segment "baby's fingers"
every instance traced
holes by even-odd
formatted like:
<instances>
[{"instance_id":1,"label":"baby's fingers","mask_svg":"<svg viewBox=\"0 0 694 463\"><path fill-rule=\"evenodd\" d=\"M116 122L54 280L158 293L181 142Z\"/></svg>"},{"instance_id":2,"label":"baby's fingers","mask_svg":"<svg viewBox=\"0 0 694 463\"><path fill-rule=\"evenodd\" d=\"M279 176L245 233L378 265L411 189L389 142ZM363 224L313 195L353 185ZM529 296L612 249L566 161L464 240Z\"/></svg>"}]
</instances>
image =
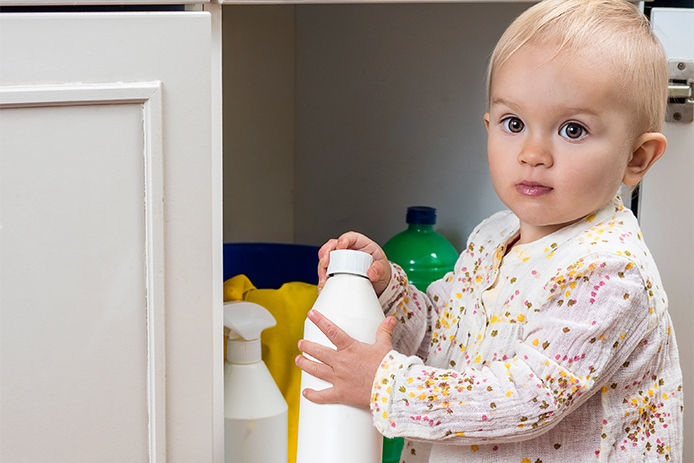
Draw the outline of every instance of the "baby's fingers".
<instances>
[{"instance_id":1,"label":"baby's fingers","mask_svg":"<svg viewBox=\"0 0 694 463\"><path fill-rule=\"evenodd\" d=\"M390 268L386 269L384 262L380 261L374 261L367 271L367 275L371 282L376 282L382 280L386 278L387 272Z\"/></svg>"},{"instance_id":2,"label":"baby's fingers","mask_svg":"<svg viewBox=\"0 0 694 463\"><path fill-rule=\"evenodd\" d=\"M295 359L295 364L302 370L310 375L322 380L330 382L333 377L333 370L328 366L322 363L311 360L302 355L298 355Z\"/></svg>"},{"instance_id":3,"label":"baby's fingers","mask_svg":"<svg viewBox=\"0 0 694 463\"><path fill-rule=\"evenodd\" d=\"M337 239L330 239L320 248L318 252L318 256L319 260L317 269L318 279L318 291L320 291L325 284L327 277L327 269L329 261L329 255L332 250L336 249L337 243Z\"/></svg>"},{"instance_id":4,"label":"baby's fingers","mask_svg":"<svg viewBox=\"0 0 694 463\"><path fill-rule=\"evenodd\" d=\"M334 387L330 387L319 391L312 389L305 389L301 392L305 398L310 401L319 404L329 404L340 403L340 398L336 391Z\"/></svg>"},{"instance_id":5,"label":"baby's fingers","mask_svg":"<svg viewBox=\"0 0 694 463\"><path fill-rule=\"evenodd\" d=\"M310 310L307 315L310 320L320 329L338 350L344 349L353 343L355 340L344 331L316 310Z\"/></svg>"},{"instance_id":6,"label":"baby's fingers","mask_svg":"<svg viewBox=\"0 0 694 463\"><path fill-rule=\"evenodd\" d=\"M336 248L338 241L337 239L333 238L334 239L329 239L327 242L322 245L318 252L319 261L320 260L322 260L327 257L332 250L336 249Z\"/></svg>"},{"instance_id":7,"label":"baby's fingers","mask_svg":"<svg viewBox=\"0 0 694 463\"><path fill-rule=\"evenodd\" d=\"M341 235L337 240L337 245L336 249L350 249L363 251L368 252L365 248L368 248L372 242L369 238L362 234L354 231L350 231Z\"/></svg>"},{"instance_id":8,"label":"baby's fingers","mask_svg":"<svg viewBox=\"0 0 694 463\"><path fill-rule=\"evenodd\" d=\"M331 365L334 359L335 349L313 342L302 339L298 344L298 348L305 354L327 365Z\"/></svg>"}]
</instances>

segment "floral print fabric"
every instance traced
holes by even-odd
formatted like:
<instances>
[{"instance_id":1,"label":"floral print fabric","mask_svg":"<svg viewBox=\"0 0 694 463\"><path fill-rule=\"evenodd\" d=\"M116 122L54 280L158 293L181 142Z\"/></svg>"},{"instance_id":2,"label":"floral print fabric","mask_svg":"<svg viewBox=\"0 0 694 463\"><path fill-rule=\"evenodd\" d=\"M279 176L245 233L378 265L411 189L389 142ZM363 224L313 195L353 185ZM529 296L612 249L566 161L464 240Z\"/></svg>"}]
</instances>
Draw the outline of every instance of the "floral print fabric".
<instances>
[{"instance_id":1,"label":"floral print fabric","mask_svg":"<svg viewBox=\"0 0 694 463\"><path fill-rule=\"evenodd\" d=\"M393 338L394 349L383 359L373 383L371 406L375 426L387 437L402 436L407 439L400 462L515 462L519 463L605 461L679 461L681 457L682 423L682 382L675 339L660 278L633 216L617 197L604 208L574 224L531 243L514 246L506 256L506 244L518 234L518 220L511 212L501 212L487 219L474 230L453 271L429 287L425 294L408 284L406 274L394 264L392 281L380 298L386 314L399 319Z\"/></svg>"}]
</instances>

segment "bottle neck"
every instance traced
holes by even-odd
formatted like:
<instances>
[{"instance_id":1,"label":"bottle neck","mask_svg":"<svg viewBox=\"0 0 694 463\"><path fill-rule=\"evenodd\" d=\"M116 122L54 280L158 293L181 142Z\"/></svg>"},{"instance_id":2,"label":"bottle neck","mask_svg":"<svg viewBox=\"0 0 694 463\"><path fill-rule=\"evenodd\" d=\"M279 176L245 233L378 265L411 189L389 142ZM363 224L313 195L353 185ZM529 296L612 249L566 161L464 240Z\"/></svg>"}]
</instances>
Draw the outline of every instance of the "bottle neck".
<instances>
[{"instance_id":1,"label":"bottle neck","mask_svg":"<svg viewBox=\"0 0 694 463\"><path fill-rule=\"evenodd\" d=\"M434 225L430 224L409 223L408 226L408 231L411 231L423 233L428 233L433 232L433 226Z\"/></svg>"},{"instance_id":2,"label":"bottle neck","mask_svg":"<svg viewBox=\"0 0 694 463\"><path fill-rule=\"evenodd\" d=\"M253 340L233 339L229 339L227 345L227 362L235 364L251 364L259 362L262 360L261 353L261 343L259 338Z\"/></svg>"}]
</instances>

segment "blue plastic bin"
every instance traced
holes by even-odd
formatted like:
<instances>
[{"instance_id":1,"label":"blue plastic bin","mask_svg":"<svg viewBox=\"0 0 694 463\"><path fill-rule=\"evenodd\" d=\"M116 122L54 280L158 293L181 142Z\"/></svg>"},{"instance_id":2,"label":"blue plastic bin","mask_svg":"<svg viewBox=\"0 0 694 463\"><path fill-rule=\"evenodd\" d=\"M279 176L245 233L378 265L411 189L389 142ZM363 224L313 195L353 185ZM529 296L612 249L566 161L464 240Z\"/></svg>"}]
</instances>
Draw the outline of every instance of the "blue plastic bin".
<instances>
[{"instance_id":1,"label":"blue plastic bin","mask_svg":"<svg viewBox=\"0 0 694 463\"><path fill-rule=\"evenodd\" d=\"M318 247L309 245L278 243L223 243L223 275L224 281L238 274L245 274L256 288L278 289L282 284L293 281L298 281L313 284L317 284Z\"/></svg>"}]
</instances>

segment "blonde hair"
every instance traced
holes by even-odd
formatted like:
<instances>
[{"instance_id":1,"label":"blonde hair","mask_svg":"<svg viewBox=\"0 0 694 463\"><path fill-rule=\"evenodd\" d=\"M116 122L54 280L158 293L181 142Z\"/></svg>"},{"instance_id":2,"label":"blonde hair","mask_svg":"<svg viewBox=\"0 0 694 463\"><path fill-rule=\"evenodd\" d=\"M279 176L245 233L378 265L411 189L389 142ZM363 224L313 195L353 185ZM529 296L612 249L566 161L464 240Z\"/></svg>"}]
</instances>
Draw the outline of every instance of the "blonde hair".
<instances>
[{"instance_id":1,"label":"blonde hair","mask_svg":"<svg viewBox=\"0 0 694 463\"><path fill-rule=\"evenodd\" d=\"M557 54L564 51L598 50L602 59L609 60L622 81L619 86L635 109L637 128L642 132L656 132L661 130L667 101L668 70L665 55L660 43L651 31L648 20L635 6L624 0L544 0L525 11L508 27L495 47L489 63L487 78L487 98L489 102L494 71L500 67L520 48L529 43L557 44Z\"/></svg>"}]
</instances>

